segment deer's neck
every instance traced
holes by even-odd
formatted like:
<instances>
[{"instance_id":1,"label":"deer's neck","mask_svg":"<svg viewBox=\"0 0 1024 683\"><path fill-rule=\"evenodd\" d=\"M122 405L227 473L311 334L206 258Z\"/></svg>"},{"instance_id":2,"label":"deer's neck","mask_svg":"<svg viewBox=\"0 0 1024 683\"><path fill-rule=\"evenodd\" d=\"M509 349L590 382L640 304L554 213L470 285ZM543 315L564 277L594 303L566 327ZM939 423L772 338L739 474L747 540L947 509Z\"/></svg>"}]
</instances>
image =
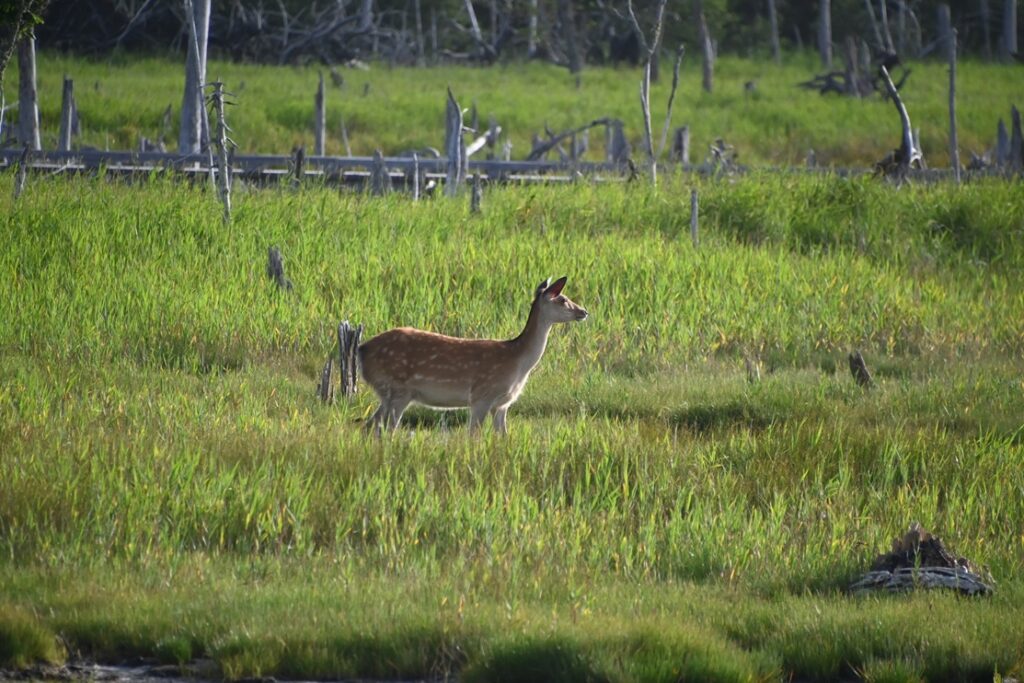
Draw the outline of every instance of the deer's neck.
<instances>
[{"instance_id":1,"label":"deer's neck","mask_svg":"<svg viewBox=\"0 0 1024 683\"><path fill-rule=\"evenodd\" d=\"M531 310L525 326L520 335L509 341L520 357L520 365L526 373L530 371L539 361L545 350L549 333L552 326L551 322L542 321L535 305Z\"/></svg>"}]
</instances>

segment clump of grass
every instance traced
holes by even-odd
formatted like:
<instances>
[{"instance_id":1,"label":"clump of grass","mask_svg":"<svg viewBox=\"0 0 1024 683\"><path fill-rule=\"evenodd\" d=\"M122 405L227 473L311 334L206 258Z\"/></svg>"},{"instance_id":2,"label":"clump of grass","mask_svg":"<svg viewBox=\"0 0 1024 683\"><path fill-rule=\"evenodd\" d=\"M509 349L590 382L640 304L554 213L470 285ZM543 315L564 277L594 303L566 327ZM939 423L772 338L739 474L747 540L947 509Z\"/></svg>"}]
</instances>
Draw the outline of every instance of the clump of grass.
<instances>
[{"instance_id":1,"label":"clump of grass","mask_svg":"<svg viewBox=\"0 0 1024 683\"><path fill-rule=\"evenodd\" d=\"M26 609L5 602L0 602L0 668L7 669L23 668L36 663L59 663L63 661L64 654L54 633L38 618ZM0 600L5 600L6 596L0 596Z\"/></svg>"}]
</instances>

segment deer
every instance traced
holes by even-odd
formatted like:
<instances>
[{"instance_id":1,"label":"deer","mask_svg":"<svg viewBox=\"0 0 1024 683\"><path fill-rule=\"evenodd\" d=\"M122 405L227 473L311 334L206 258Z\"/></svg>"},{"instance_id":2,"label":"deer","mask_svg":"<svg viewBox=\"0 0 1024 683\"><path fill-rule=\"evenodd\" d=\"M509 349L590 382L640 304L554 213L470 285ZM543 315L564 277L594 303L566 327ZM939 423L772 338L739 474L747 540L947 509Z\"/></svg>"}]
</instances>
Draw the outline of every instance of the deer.
<instances>
[{"instance_id":1,"label":"deer","mask_svg":"<svg viewBox=\"0 0 1024 683\"><path fill-rule=\"evenodd\" d=\"M564 275L553 283L546 279L537 287L525 326L519 335L508 340L459 338L408 327L395 328L382 333L360 345L358 351L362 376L381 400L379 406L365 426L380 435L382 428L396 430L407 407L414 402L434 409L447 410L468 407L470 412L469 429L473 434L481 427L486 417L491 414L494 431L507 436L506 414L509 408L520 396L530 375L545 352L549 333L555 324L582 321L588 317L588 312L562 294L567 279Z\"/></svg>"}]
</instances>

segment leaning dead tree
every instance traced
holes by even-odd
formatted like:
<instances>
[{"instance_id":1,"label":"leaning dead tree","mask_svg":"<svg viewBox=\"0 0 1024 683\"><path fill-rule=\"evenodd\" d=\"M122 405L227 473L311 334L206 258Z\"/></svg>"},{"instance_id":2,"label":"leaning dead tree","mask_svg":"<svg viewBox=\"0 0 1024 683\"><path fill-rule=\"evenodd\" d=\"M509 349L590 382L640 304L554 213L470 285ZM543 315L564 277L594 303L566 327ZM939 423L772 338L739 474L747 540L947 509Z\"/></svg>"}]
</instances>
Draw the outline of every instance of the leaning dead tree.
<instances>
[{"instance_id":1,"label":"leaning dead tree","mask_svg":"<svg viewBox=\"0 0 1024 683\"><path fill-rule=\"evenodd\" d=\"M884 80L888 94L899 114L902 129L901 142L900 146L891 152L884 158L876 164L876 170L883 175L898 182L903 182L912 167L919 168L923 166L924 161L923 156L915 141L908 113L899 95L898 90L892 81L886 66L882 65L878 70Z\"/></svg>"},{"instance_id":2,"label":"leaning dead tree","mask_svg":"<svg viewBox=\"0 0 1024 683\"><path fill-rule=\"evenodd\" d=\"M466 147L462 136L463 130L463 113L449 87L447 93L446 116L446 134L447 174L445 188L445 195L452 197L457 195L460 187L466 176Z\"/></svg>"}]
</instances>

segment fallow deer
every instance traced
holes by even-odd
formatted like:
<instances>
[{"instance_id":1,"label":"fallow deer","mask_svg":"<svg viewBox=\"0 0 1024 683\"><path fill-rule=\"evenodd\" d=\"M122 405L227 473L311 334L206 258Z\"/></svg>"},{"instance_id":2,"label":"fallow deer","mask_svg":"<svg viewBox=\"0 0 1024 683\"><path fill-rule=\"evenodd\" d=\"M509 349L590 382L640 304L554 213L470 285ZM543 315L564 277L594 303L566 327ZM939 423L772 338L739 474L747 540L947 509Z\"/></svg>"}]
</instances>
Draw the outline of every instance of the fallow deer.
<instances>
[{"instance_id":1,"label":"fallow deer","mask_svg":"<svg viewBox=\"0 0 1024 683\"><path fill-rule=\"evenodd\" d=\"M506 413L522 392L528 378L545 351L549 332L554 324L585 320L589 313L561 293L567 278L563 277L552 283L547 279L537 287L525 327L520 335L508 340L458 338L406 327L388 330L359 346L359 358L363 376L380 398L380 405L367 424L379 434L382 428L396 429L408 404L415 402L437 409L470 408L470 431L478 429L487 415L492 415L494 431L507 435Z\"/></svg>"}]
</instances>

